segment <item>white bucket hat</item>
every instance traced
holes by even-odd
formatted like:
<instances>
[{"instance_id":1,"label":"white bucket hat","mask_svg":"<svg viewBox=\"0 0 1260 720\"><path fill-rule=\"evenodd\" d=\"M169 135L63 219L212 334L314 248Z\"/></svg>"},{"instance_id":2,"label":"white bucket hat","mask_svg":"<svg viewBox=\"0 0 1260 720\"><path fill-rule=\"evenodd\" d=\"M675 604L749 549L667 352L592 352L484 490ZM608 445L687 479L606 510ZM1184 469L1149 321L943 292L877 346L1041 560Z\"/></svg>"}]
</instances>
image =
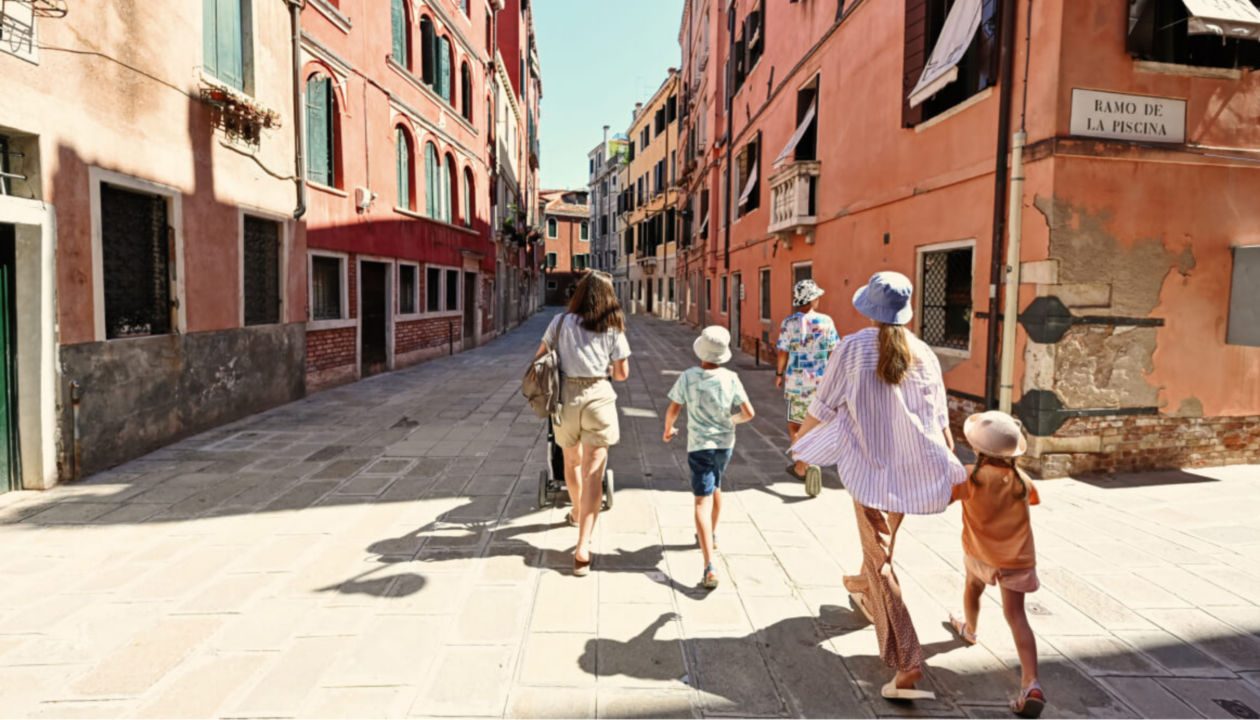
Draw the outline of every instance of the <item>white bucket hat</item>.
<instances>
[{"instance_id":1,"label":"white bucket hat","mask_svg":"<svg viewBox=\"0 0 1260 720\"><path fill-rule=\"evenodd\" d=\"M983 413L973 414L964 423L964 434L968 442L976 452L994 457L1013 458L1023 455L1027 448L1027 441L1022 431L1022 425L1016 418L999 411L988 411Z\"/></svg>"},{"instance_id":2,"label":"white bucket hat","mask_svg":"<svg viewBox=\"0 0 1260 720\"><path fill-rule=\"evenodd\" d=\"M799 307L803 306L822 296L825 292L811 279L804 279L797 282L794 287L793 294L793 302L794 306Z\"/></svg>"},{"instance_id":3,"label":"white bucket hat","mask_svg":"<svg viewBox=\"0 0 1260 720\"><path fill-rule=\"evenodd\" d=\"M723 364L730 360L732 354L729 346L731 338L729 331L723 327L714 325L706 327L693 343L693 349L698 358L703 362L718 364Z\"/></svg>"}]
</instances>

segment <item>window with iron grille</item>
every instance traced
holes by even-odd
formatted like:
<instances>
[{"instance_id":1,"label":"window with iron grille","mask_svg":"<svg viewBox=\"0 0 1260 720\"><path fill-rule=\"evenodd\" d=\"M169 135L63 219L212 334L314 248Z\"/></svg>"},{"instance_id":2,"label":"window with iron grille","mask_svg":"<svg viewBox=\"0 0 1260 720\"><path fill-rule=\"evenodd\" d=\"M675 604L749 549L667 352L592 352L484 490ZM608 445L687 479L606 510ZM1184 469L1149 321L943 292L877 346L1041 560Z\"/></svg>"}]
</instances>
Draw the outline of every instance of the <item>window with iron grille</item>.
<instances>
[{"instance_id":1,"label":"window with iron grille","mask_svg":"<svg viewBox=\"0 0 1260 720\"><path fill-rule=\"evenodd\" d=\"M922 252L919 285L921 289L920 338L930 346L958 350L968 350L970 346L972 299L972 246Z\"/></svg>"},{"instance_id":2,"label":"window with iron grille","mask_svg":"<svg viewBox=\"0 0 1260 720\"><path fill-rule=\"evenodd\" d=\"M459 309L459 290L460 274L458 270L448 269L446 272L446 283L445 288L446 310L455 310Z\"/></svg>"},{"instance_id":3,"label":"window with iron grille","mask_svg":"<svg viewBox=\"0 0 1260 720\"><path fill-rule=\"evenodd\" d=\"M426 275L426 312L434 312L443 310L441 288L442 272L440 268L427 268Z\"/></svg>"},{"instance_id":4,"label":"window with iron grille","mask_svg":"<svg viewBox=\"0 0 1260 720\"><path fill-rule=\"evenodd\" d=\"M103 184L100 189L102 248L106 334L107 339L166 334L172 332L171 272L171 246L167 198Z\"/></svg>"},{"instance_id":5,"label":"window with iron grille","mask_svg":"<svg viewBox=\"0 0 1260 720\"><path fill-rule=\"evenodd\" d=\"M342 319L343 266L344 262L341 258L315 255L311 259L311 319L316 321Z\"/></svg>"},{"instance_id":6,"label":"window with iron grille","mask_svg":"<svg viewBox=\"0 0 1260 720\"><path fill-rule=\"evenodd\" d=\"M246 215L244 219L244 320L246 325L272 324L280 322L280 262L281 230L278 222Z\"/></svg>"},{"instance_id":7,"label":"window with iron grille","mask_svg":"<svg viewBox=\"0 0 1260 720\"><path fill-rule=\"evenodd\" d=\"M417 274L418 270L416 266L400 264L398 268L399 287L398 308L399 314L415 314L418 310L418 279Z\"/></svg>"}]
</instances>

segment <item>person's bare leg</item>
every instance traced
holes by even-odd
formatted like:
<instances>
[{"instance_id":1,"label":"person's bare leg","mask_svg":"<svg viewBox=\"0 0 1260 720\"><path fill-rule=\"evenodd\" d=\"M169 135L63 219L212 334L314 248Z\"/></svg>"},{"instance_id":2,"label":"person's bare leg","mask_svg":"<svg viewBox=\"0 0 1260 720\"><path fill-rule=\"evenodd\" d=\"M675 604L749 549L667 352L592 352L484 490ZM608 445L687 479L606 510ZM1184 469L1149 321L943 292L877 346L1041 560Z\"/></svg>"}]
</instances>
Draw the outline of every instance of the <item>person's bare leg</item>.
<instances>
[{"instance_id":1,"label":"person's bare leg","mask_svg":"<svg viewBox=\"0 0 1260 720\"><path fill-rule=\"evenodd\" d=\"M968 572L965 582L964 599L964 612L966 624L965 629L970 633L974 635L977 631L981 599L985 586L984 581Z\"/></svg>"},{"instance_id":2,"label":"person's bare leg","mask_svg":"<svg viewBox=\"0 0 1260 720\"><path fill-rule=\"evenodd\" d=\"M797 434L801 428L801 424L788 421L787 426L790 440L793 444L797 439ZM794 471L799 475L804 475L809 465L799 460L795 462Z\"/></svg>"},{"instance_id":3,"label":"person's bare leg","mask_svg":"<svg viewBox=\"0 0 1260 720\"><path fill-rule=\"evenodd\" d=\"M713 532L714 496L694 496L694 518L696 530L703 556L705 569L710 565L712 556L712 536Z\"/></svg>"},{"instance_id":4,"label":"person's bare leg","mask_svg":"<svg viewBox=\"0 0 1260 720\"><path fill-rule=\"evenodd\" d=\"M580 443L570 448L563 448L564 468L564 477L566 488L570 501L570 512L575 521L579 518L579 503L581 495L581 482L579 476L579 471L583 458L582 447Z\"/></svg>"},{"instance_id":5,"label":"person's bare leg","mask_svg":"<svg viewBox=\"0 0 1260 720\"><path fill-rule=\"evenodd\" d=\"M1003 610L1014 640L1020 661L1021 669L1021 688L1026 688L1038 679L1038 662L1035 636L1030 627L1024 607L1024 593L1002 588Z\"/></svg>"},{"instance_id":6,"label":"person's bare leg","mask_svg":"<svg viewBox=\"0 0 1260 720\"><path fill-rule=\"evenodd\" d=\"M711 515L711 522L710 529L711 533L715 534L721 512L722 504L722 497L721 488L716 488L713 494L713 501Z\"/></svg>"},{"instance_id":7,"label":"person's bare leg","mask_svg":"<svg viewBox=\"0 0 1260 720\"><path fill-rule=\"evenodd\" d=\"M582 444L582 461L580 469L581 481L578 521L579 525L579 537L574 557L583 563L590 559L590 543L596 520L602 505L602 479L607 457L607 448Z\"/></svg>"}]
</instances>

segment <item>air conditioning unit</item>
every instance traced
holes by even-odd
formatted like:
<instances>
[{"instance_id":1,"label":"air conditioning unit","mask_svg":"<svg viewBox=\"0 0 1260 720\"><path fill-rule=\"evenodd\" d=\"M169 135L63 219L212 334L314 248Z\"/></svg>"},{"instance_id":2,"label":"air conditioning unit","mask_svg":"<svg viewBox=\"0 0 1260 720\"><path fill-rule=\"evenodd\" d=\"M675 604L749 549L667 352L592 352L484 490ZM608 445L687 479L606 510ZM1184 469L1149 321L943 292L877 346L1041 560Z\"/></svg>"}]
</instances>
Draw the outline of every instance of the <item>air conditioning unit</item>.
<instances>
[{"instance_id":1,"label":"air conditioning unit","mask_svg":"<svg viewBox=\"0 0 1260 720\"><path fill-rule=\"evenodd\" d=\"M361 212L366 212L370 207L372 202L378 195L365 187L355 187L355 200L357 209Z\"/></svg>"}]
</instances>

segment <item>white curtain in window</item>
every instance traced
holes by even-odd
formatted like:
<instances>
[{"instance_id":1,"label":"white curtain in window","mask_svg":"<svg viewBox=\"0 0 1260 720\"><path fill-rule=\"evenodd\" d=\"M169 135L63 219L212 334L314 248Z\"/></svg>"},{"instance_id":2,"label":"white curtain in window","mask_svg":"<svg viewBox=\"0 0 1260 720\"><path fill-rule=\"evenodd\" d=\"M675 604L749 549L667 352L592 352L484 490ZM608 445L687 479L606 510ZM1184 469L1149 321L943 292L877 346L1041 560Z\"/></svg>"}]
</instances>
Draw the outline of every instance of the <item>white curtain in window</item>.
<instances>
[{"instance_id":1,"label":"white curtain in window","mask_svg":"<svg viewBox=\"0 0 1260 720\"><path fill-rule=\"evenodd\" d=\"M1213 34L1231 38L1238 38L1260 41L1260 12L1250 0L1182 0L1189 13L1187 29L1188 34Z\"/></svg>"},{"instance_id":2,"label":"white curtain in window","mask_svg":"<svg viewBox=\"0 0 1260 720\"><path fill-rule=\"evenodd\" d=\"M958 78L957 66L971 43L981 21L982 9L982 0L957 0L949 12L940 34L918 82L909 95L909 105L914 108Z\"/></svg>"},{"instance_id":3,"label":"white curtain in window","mask_svg":"<svg viewBox=\"0 0 1260 720\"><path fill-rule=\"evenodd\" d=\"M783 162L794 150L807 131L816 114L817 97L810 104L802 120L786 145L776 159L774 163L775 167L780 166Z\"/></svg>"},{"instance_id":4,"label":"white curtain in window","mask_svg":"<svg viewBox=\"0 0 1260 720\"><path fill-rule=\"evenodd\" d=\"M757 164L753 163L751 166L748 178L739 198L738 204L741 206L745 204L753 191L757 180Z\"/></svg>"}]
</instances>

